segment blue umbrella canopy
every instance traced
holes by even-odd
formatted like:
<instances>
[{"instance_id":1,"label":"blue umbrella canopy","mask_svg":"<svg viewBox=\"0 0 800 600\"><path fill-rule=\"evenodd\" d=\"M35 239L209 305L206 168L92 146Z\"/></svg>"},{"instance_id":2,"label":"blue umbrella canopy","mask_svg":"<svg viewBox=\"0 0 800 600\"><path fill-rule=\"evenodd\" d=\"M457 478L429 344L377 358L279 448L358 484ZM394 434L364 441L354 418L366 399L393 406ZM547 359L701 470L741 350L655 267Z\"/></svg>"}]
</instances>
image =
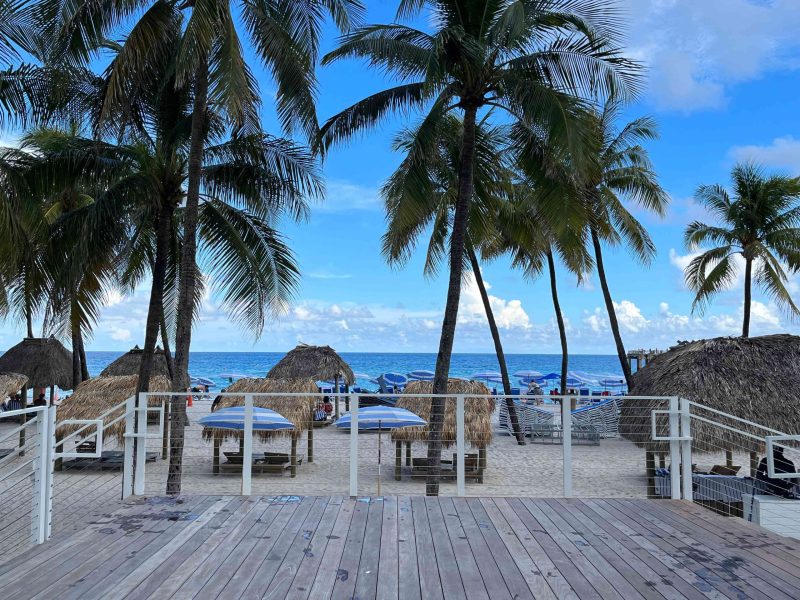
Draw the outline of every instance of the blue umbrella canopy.
<instances>
[{"instance_id":1,"label":"blue umbrella canopy","mask_svg":"<svg viewBox=\"0 0 800 600\"><path fill-rule=\"evenodd\" d=\"M245 418L245 407L237 406L220 409L201 418L198 422L205 427L222 429L243 430ZM278 413L269 409L257 407L253 407L253 430L260 431L294 429L294 424Z\"/></svg>"},{"instance_id":2,"label":"blue umbrella canopy","mask_svg":"<svg viewBox=\"0 0 800 600\"><path fill-rule=\"evenodd\" d=\"M561 377L559 373L552 372L547 374L536 378L536 381L540 383L542 382L554 380L560 380L560 376Z\"/></svg>"},{"instance_id":3,"label":"blue umbrella canopy","mask_svg":"<svg viewBox=\"0 0 800 600\"><path fill-rule=\"evenodd\" d=\"M477 380L491 380L495 378L501 378L501 373L494 371L484 371L480 372L477 372L470 375L470 379Z\"/></svg>"},{"instance_id":4,"label":"blue umbrella canopy","mask_svg":"<svg viewBox=\"0 0 800 600\"><path fill-rule=\"evenodd\" d=\"M216 383L212 379L204 377L190 377L190 384L195 385L199 385L211 387L215 387Z\"/></svg>"},{"instance_id":5,"label":"blue umbrella canopy","mask_svg":"<svg viewBox=\"0 0 800 600\"><path fill-rule=\"evenodd\" d=\"M541 377L542 373L538 371L532 370L523 370L517 371L513 374L514 377L523 378L532 378Z\"/></svg>"},{"instance_id":6,"label":"blue umbrella canopy","mask_svg":"<svg viewBox=\"0 0 800 600\"><path fill-rule=\"evenodd\" d=\"M360 372L355 372L353 376L357 379L369 380L372 380L372 376L368 374Z\"/></svg>"},{"instance_id":7,"label":"blue umbrella canopy","mask_svg":"<svg viewBox=\"0 0 800 600\"><path fill-rule=\"evenodd\" d=\"M408 379L414 380L429 381L434 379L435 373L431 371L427 370L414 370L407 374Z\"/></svg>"},{"instance_id":8,"label":"blue umbrella canopy","mask_svg":"<svg viewBox=\"0 0 800 600\"><path fill-rule=\"evenodd\" d=\"M416 414L406 409L386 406L373 406L359 409L358 416L358 430L384 429L419 426L423 426L428 423ZM351 413L347 412L336 422L336 427L349 429L351 426Z\"/></svg>"}]
</instances>

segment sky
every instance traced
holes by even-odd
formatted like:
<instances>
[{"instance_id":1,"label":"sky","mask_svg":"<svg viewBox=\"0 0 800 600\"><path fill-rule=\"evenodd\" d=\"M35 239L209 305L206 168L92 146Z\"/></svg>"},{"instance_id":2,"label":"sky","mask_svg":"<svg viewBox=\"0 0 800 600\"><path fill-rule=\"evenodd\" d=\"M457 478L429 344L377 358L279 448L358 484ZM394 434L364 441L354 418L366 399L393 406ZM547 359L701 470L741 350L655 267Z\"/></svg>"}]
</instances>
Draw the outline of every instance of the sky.
<instances>
[{"instance_id":1,"label":"sky","mask_svg":"<svg viewBox=\"0 0 800 600\"><path fill-rule=\"evenodd\" d=\"M624 249L605 249L608 279L626 346L666 348L680 340L740 334L742 310L742 276L703 313L691 312L692 295L683 282L683 270L693 255L683 245L683 230L691 220L708 218L692 197L699 184L728 183L730 168L739 160L756 160L772 171L800 175L800 41L795 32L800 18L800 1L786 0L620 0L627 15L627 54L647 65L646 87L640 99L625 110L627 120L649 113L659 122L661 138L647 145L661 183L672 200L663 220L636 210L657 245L658 254L650 265L639 265ZM380 253L380 239L386 225L379 187L401 160L391 149L392 136L401 128L414 123L418 115L402 115L386 121L378 129L332 151L324 163L326 199L314 205L308 222L281 224L300 265L303 281L286 313L270 321L259 338L231 323L210 294L206 299L191 344L194 351L284 351L301 342L329 344L341 351L436 352L446 291L446 274L426 279L422 274L423 248L402 269L390 268ZM558 353L560 348L547 280L527 281L503 259L482 267L507 353ZM593 354L615 352L597 277L591 275L580 285L562 269L558 281L571 352ZM124 350L142 342L149 290L145 285L129 298L112 291L88 345L88 350ZM392 82L358 61L348 61L320 69L319 117L321 121ZM459 352L492 352L493 346L474 279L466 278L454 348ZM800 327L757 289L754 294L751 335L800 331ZM263 118L268 132L280 133L269 103L275 89L266 72L256 69L265 103ZM368 0L367 22L391 22L397 1ZM24 333L18 325L8 321L0 329L0 347L7 347ZM323 50L334 48L337 32L327 26ZM796 295L800 289L800 278L792 276L789 286Z\"/></svg>"}]
</instances>

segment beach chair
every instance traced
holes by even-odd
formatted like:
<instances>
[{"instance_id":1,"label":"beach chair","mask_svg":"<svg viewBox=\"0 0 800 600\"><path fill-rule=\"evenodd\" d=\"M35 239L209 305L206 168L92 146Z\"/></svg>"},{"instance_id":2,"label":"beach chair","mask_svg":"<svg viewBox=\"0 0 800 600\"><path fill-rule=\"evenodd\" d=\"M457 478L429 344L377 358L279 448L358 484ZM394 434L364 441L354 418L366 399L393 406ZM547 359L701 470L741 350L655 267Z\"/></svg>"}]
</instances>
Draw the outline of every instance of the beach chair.
<instances>
[{"instance_id":1,"label":"beach chair","mask_svg":"<svg viewBox=\"0 0 800 600\"><path fill-rule=\"evenodd\" d=\"M594 427L602 438L610 438L619 436L619 425L620 411L617 399L608 399L599 403L579 408L572 412L572 421L574 425L588 427L586 426Z\"/></svg>"},{"instance_id":2,"label":"beach chair","mask_svg":"<svg viewBox=\"0 0 800 600\"><path fill-rule=\"evenodd\" d=\"M513 432L507 406L505 399L498 400L499 408L499 423L501 431L504 431L513 436ZM528 431L526 418L526 414L524 406L520 400L516 399L515 398L514 403L517 409L517 414L521 430L522 430L523 434Z\"/></svg>"},{"instance_id":3,"label":"beach chair","mask_svg":"<svg viewBox=\"0 0 800 600\"><path fill-rule=\"evenodd\" d=\"M548 410L541 409L533 404L526 404L523 409L525 416L525 430L531 437L532 441L551 441L555 442L559 437L560 428L555 424L554 417L554 413Z\"/></svg>"}]
</instances>

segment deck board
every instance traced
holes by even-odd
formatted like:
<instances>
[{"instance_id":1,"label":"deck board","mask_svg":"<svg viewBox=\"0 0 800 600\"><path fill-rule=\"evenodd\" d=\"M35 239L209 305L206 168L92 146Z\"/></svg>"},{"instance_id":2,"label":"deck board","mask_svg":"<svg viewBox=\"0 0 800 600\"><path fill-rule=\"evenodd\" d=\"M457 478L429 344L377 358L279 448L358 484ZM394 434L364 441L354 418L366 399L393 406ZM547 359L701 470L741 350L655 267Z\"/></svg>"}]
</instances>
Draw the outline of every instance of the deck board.
<instances>
[{"instance_id":1,"label":"deck board","mask_svg":"<svg viewBox=\"0 0 800 600\"><path fill-rule=\"evenodd\" d=\"M402 497L383 498L194 496L180 499L138 498L107 514L98 513L85 529L59 532L49 543L34 547L0 567L0 597L24 600L32 598L169 598L173 599L208 598L390 598L407 599L448 598L643 599L650 600L691 598L781 600L800 597L800 544L739 520L722 517L685 502L616 499L448 498Z\"/></svg>"}]
</instances>

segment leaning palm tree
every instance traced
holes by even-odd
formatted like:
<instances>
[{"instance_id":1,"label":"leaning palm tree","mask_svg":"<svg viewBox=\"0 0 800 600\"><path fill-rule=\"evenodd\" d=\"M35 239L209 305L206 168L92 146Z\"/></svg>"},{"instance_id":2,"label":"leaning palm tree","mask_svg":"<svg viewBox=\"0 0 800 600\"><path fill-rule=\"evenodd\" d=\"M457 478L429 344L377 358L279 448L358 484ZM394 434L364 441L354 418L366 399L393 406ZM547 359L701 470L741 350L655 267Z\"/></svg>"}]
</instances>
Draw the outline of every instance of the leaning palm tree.
<instances>
[{"instance_id":1,"label":"leaning palm tree","mask_svg":"<svg viewBox=\"0 0 800 600\"><path fill-rule=\"evenodd\" d=\"M799 316L800 312L786 287L787 273L796 273L800 268L800 179L779 175L766 175L761 167L751 163L737 164L731 173L733 197L722 185L702 185L694 196L717 220L717 224L711 225L698 221L689 224L685 233L686 244L693 252L709 244L713 245L691 261L685 271L686 284L696 293L692 306L693 310L704 308L714 295L727 288L735 281L738 270L735 258L739 255L744 261L744 291L742 337L749 337L753 281L768 294L778 305L792 316Z\"/></svg>"},{"instance_id":2,"label":"leaning palm tree","mask_svg":"<svg viewBox=\"0 0 800 600\"><path fill-rule=\"evenodd\" d=\"M492 106L544 131L547 136L577 143L579 137L573 129L575 121L567 117L576 103L576 96L629 95L637 88L637 66L623 58L617 46L618 20L615 1L565 0L508 2L504 0L403 0L398 11L399 18L417 15L424 7L430 9L428 22L433 24L432 34L398 23L362 27L344 36L339 47L323 58L323 65L346 58L361 58L401 80L401 84L372 95L329 119L321 130L323 148L348 139L373 126L392 112L414 110L427 111L414 140L413 160L425 163L436 154L436 127L450 113L457 111L463 119L460 166L449 248L449 281L434 379L428 455L427 494L438 495L444 403L458 311L470 209L474 191L474 171L476 128L480 112Z\"/></svg>"}]
</instances>

